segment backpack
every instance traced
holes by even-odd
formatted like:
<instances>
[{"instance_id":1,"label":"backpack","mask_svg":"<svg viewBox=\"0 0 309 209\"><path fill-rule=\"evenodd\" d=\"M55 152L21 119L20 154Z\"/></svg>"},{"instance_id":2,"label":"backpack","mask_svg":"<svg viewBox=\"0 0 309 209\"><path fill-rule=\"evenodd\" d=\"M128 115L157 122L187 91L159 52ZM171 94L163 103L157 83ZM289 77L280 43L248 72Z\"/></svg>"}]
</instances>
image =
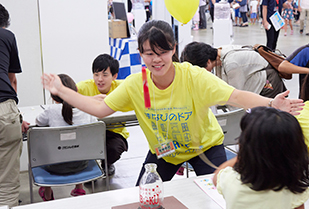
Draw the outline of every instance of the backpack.
<instances>
[{"instance_id":1,"label":"backpack","mask_svg":"<svg viewBox=\"0 0 309 209\"><path fill-rule=\"evenodd\" d=\"M285 60L285 55L281 53L279 55L275 53L269 48L266 46L258 44L257 44L253 46L253 49L257 52L266 60L267 60L272 67L277 70L281 78L287 79L288 80L292 78L292 74L287 73L279 71L279 66L281 63L281 62Z\"/></svg>"}]
</instances>

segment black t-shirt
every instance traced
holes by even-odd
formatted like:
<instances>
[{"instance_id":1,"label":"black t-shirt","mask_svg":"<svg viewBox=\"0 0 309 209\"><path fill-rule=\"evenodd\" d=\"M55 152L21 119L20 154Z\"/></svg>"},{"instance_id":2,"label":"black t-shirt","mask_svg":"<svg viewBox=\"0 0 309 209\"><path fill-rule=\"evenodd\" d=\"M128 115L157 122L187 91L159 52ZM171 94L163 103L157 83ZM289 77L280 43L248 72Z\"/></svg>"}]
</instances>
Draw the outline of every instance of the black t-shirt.
<instances>
[{"instance_id":1,"label":"black t-shirt","mask_svg":"<svg viewBox=\"0 0 309 209\"><path fill-rule=\"evenodd\" d=\"M18 53L17 46L14 34L10 31L2 28L0 28L0 103L9 99L13 99L18 103L17 95L15 91L11 85L8 75L8 73L19 73L21 72L21 68Z\"/></svg>"}]
</instances>

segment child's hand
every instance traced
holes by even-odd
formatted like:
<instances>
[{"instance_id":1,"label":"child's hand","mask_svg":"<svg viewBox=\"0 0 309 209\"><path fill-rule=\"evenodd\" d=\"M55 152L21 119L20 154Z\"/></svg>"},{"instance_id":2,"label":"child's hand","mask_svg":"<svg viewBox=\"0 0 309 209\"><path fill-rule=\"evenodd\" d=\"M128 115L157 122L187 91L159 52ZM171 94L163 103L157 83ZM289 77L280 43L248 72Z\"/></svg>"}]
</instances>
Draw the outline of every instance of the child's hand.
<instances>
[{"instance_id":1,"label":"child's hand","mask_svg":"<svg viewBox=\"0 0 309 209\"><path fill-rule=\"evenodd\" d=\"M50 93L54 95L58 95L59 90L63 87L63 85L59 77L55 74L50 74L44 73L42 77L41 76L42 83L44 88L50 91Z\"/></svg>"}]
</instances>

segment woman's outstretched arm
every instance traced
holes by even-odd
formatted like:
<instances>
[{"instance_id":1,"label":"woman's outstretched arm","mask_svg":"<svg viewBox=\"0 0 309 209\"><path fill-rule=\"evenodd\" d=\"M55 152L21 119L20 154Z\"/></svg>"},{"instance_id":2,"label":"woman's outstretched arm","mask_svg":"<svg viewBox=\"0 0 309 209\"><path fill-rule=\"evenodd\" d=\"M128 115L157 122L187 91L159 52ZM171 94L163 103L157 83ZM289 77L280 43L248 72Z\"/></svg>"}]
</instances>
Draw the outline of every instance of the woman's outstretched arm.
<instances>
[{"instance_id":1,"label":"woman's outstretched arm","mask_svg":"<svg viewBox=\"0 0 309 209\"><path fill-rule=\"evenodd\" d=\"M76 92L71 89L64 86L58 76L54 74L48 74L44 73L42 77L42 83L44 88L50 91L51 94L56 95L60 97L71 105L87 113L95 116L99 118L102 118L107 116L115 112L115 111L108 107L104 101L100 101L95 99L92 97L82 95Z\"/></svg>"}]
</instances>

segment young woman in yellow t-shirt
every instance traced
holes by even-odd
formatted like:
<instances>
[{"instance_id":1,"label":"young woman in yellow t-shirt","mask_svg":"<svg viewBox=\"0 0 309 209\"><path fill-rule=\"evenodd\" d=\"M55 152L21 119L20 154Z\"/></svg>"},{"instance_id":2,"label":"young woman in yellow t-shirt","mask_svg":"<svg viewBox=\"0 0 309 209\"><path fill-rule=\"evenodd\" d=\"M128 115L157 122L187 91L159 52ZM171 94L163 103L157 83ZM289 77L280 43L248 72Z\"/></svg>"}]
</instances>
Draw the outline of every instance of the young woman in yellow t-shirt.
<instances>
[{"instance_id":1,"label":"young woman in yellow t-shirt","mask_svg":"<svg viewBox=\"0 0 309 209\"><path fill-rule=\"evenodd\" d=\"M146 74L149 85L150 108L145 108L144 102L143 79L141 73L130 75L118 88L105 98L103 102L78 94L62 85L58 77L53 74L44 74L42 80L44 87L52 93L59 96L72 105L83 111L101 118L109 115L117 111L127 111L134 110L140 125L147 139L149 146L149 151L144 163L155 162L158 166L157 170L164 182L173 177L183 162L188 161L193 167L197 175L212 173L215 169L209 166L200 159L199 155L205 156L217 166L226 160L223 142L224 135L215 117L209 109L210 106L220 103L227 103L246 108L258 106L271 106L295 114L303 105L302 100L296 100L287 99L288 91L278 95L274 100L253 93L235 89L214 75L196 66L186 63L172 62L178 60L176 56L176 44L172 28L168 23L158 20L153 20L144 24L141 28L138 35L138 49L147 67ZM144 172L143 167L140 176Z\"/></svg>"}]
</instances>

